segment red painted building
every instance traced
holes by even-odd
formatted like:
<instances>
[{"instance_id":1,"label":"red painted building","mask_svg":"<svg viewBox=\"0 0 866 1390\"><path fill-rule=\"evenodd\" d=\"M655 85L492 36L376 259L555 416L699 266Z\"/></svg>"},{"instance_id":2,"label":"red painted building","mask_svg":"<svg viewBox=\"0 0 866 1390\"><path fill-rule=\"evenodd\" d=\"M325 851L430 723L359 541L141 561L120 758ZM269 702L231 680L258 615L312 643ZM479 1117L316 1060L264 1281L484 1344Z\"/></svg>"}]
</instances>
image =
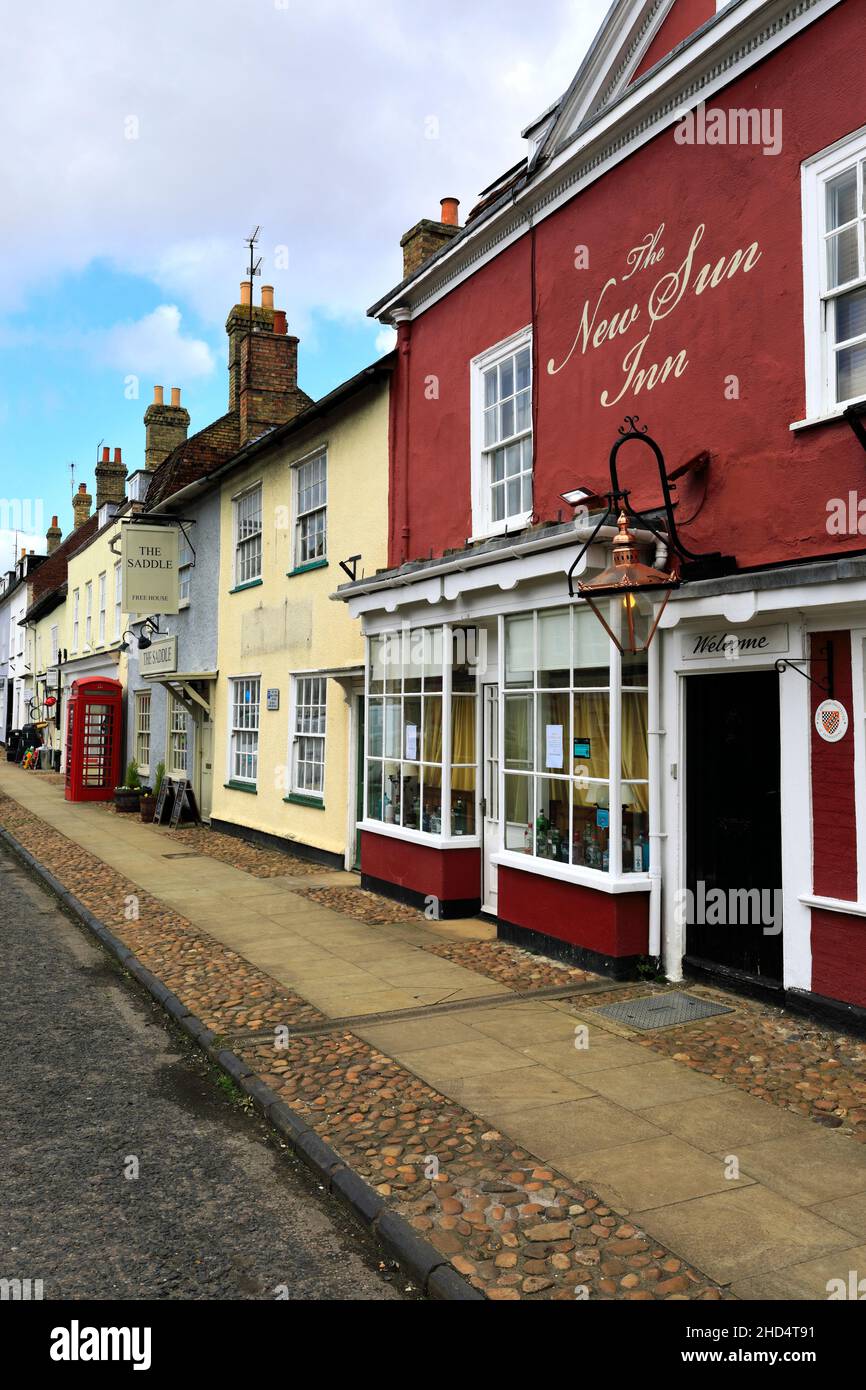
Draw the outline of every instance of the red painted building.
<instances>
[{"instance_id":1,"label":"red painted building","mask_svg":"<svg viewBox=\"0 0 866 1390\"><path fill-rule=\"evenodd\" d=\"M527 157L488 189L461 229L453 200L403 238L405 279L370 311L400 335L391 428L390 569L340 589L368 636L366 803L361 867L367 879L451 915L480 907L498 918L501 934L624 975L644 956L660 957L669 976L702 974L823 1007L866 1012L866 426L866 174L866 94L862 74L863 0L622 0L613 6L567 93L525 131ZM612 489L610 453L619 439L616 467L644 562L679 576L647 652L623 655L567 579L587 581L608 565L616 515L596 533ZM647 429L661 450L674 501L672 530L654 454L634 436Z\"/></svg>"}]
</instances>

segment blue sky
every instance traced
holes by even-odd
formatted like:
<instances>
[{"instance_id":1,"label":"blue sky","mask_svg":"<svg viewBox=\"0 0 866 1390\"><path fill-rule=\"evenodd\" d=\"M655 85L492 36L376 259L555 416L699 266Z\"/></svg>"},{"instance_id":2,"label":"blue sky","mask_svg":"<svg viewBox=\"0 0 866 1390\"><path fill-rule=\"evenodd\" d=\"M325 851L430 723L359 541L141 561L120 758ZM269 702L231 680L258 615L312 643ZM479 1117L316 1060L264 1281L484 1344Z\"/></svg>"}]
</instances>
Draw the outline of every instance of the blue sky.
<instances>
[{"instance_id":1,"label":"blue sky","mask_svg":"<svg viewBox=\"0 0 866 1390\"><path fill-rule=\"evenodd\" d=\"M245 266L244 236L261 224L262 283L275 284L275 300L300 338L299 383L316 398L386 350L389 336L364 314L368 305L400 278L399 236L420 218L437 216L441 196L458 196L465 215L482 187L524 153L520 130L567 86L607 8L607 0L548 0L542 13L510 0L444 0L432 11L393 0L317 0L315 7L290 0L155 0L118 6L110 0L41 0L22 8L3 0L5 52L0 60L1 174L5 197L0 222L0 498L13 503L0 518L0 568L11 563L13 539L7 527L29 523L42 534L56 511L64 532L71 527L71 475L92 487L97 446L121 447L129 469L143 465L143 414L155 383L180 387L195 431L226 409L225 322Z\"/></svg>"}]
</instances>

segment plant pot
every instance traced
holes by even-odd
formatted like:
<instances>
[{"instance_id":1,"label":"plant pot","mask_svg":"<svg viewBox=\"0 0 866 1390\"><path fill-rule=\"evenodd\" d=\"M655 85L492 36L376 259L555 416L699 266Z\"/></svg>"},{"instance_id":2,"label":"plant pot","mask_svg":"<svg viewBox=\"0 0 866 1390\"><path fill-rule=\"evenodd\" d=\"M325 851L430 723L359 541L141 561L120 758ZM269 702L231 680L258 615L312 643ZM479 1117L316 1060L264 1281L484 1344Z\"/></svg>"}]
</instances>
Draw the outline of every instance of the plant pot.
<instances>
[{"instance_id":1,"label":"plant pot","mask_svg":"<svg viewBox=\"0 0 866 1390\"><path fill-rule=\"evenodd\" d=\"M150 792L140 794L140 810L141 820L146 823L152 822L154 816L156 805L156 796Z\"/></svg>"},{"instance_id":2,"label":"plant pot","mask_svg":"<svg viewBox=\"0 0 866 1390\"><path fill-rule=\"evenodd\" d=\"M140 807L141 790L124 787L116 787L114 793L115 807L118 812L125 813L138 812Z\"/></svg>"}]
</instances>

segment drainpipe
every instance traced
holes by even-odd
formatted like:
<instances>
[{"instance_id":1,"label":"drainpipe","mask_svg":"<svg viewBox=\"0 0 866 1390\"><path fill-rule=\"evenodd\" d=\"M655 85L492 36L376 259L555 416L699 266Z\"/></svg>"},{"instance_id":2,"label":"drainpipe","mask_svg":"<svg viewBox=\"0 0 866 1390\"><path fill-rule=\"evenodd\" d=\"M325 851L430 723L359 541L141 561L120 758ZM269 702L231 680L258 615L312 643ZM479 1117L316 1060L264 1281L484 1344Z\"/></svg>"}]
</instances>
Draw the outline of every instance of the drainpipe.
<instances>
[{"instance_id":1,"label":"drainpipe","mask_svg":"<svg viewBox=\"0 0 866 1390\"><path fill-rule=\"evenodd\" d=\"M651 642L648 651L648 767L649 789L649 864L650 886L649 919L649 954L651 958L661 958L662 892L661 852L664 836L661 826L661 779L663 731L661 727L660 666L660 641L657 633L657 639Z\"/></svg>"},{"instance_id":2,"label":"drainpipe","mask_svg":"<svg viewBox=\"0 0 866 1390\"><path fill-rule=\"evenodd\" d=\"M409 494L410 490L409 469L409 415L411 348L411 311L402 306L393 312L392 319L398 333L397 348L400 370L400 403L402 418L397 456L398 469L402 470L402 478L395 478L399 502L399 515L398 519L400 542L400 563L405 563L409 557Z\"/></svg>"}]
</instances>

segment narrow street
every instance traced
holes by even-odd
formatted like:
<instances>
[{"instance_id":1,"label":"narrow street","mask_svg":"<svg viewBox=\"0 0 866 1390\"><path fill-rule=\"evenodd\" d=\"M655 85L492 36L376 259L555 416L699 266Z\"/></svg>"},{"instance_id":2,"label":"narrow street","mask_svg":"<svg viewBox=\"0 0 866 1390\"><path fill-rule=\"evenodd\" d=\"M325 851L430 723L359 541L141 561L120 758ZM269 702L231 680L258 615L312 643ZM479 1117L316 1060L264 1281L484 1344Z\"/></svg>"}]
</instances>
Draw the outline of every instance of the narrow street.
<instances>
[{"instance_id":1,"label":"narrow street","mask_svg":"<svg viewBox=\"0 0 866 1390\"><path fill-rule=\"evenodd\" d=\"M280 1151L256 1115L242 1110L227 1084L189 1043L169 1031L161 1011L144 999L10 856L0 851L0 969L5 986L0 1029L3 1058L4 1178L0 1200L0 1278L42 1279L45 1299L224 1299L373 1300L402 1298L406 1280L379 1270L377 1254L336 1204L325 1198L296 1159Z\"/></svg>"}]
</instances>

